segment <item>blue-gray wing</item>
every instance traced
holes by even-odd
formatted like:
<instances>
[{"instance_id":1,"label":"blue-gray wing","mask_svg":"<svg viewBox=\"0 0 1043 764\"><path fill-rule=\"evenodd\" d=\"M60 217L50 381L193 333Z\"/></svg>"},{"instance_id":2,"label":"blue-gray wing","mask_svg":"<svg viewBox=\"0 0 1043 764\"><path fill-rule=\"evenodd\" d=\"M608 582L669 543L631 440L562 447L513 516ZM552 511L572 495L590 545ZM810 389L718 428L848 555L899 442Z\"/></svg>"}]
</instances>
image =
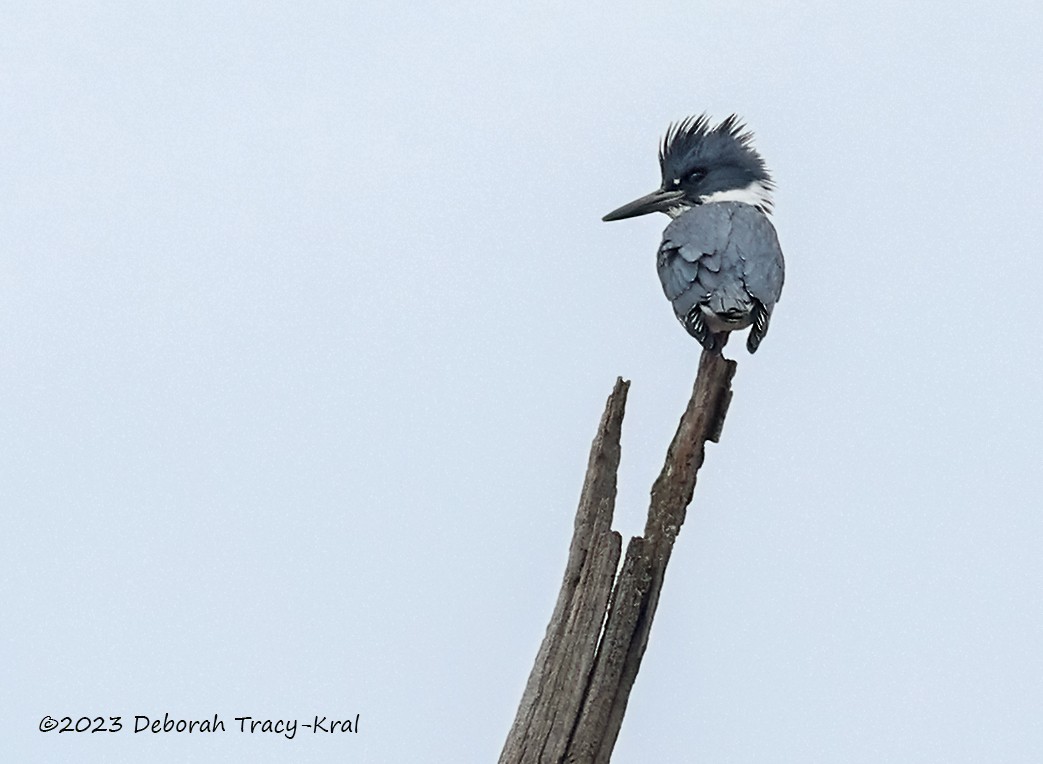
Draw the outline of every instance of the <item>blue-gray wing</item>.
<instances>
[{"instance_id":1,"label":"blue-gray wing","mask_svg":"<svg viewBox=\"0 0 1043 764\"><path fill-rule=\"evenodd\" d=\"M723 344L718 333L753 325L747 345L753 353L766 332L772 310L781 293L784 275L784 261L774 228L766 216L754 207L736 201L696 206L675 219L666 229L657 260L657 268L664 291L681 323L706 348L712 350Z\"/></svg>"},{"instance_id":2,"label":"blue-gray wing","mask_svg":"<svg viewBox=\"0 0 1043 764\"><path fill-rule=\"evenodd\" d=\"M751 206L735 203L731 242L743 263L742 269L745 286L749 294L765 306L770 313L780 298L784 280L784 258L774 227L766 215Z\"/></svg>"}]
</instances>

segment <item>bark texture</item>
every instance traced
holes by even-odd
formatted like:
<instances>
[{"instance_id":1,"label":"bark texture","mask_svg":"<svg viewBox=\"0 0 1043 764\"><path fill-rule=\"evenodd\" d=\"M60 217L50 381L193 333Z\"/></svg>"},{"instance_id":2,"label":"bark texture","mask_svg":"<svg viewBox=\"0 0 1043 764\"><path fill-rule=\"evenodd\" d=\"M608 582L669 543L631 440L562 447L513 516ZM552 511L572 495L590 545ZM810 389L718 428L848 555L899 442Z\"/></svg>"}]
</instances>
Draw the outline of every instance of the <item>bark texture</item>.
<instances>
[{"instance_id":1,"label":"bark texture","mask_svg":"<svg viewBox=\"0 0 1043 764\"><path fill-rule=\"evenodd\" d=\"M706 441L717 442L730 399L735 362L704 351L690 400L667 452L663 469L655 482L643 536L630 539L621 569L617 576L622 537L611 529L620 454L620 435L629 383L617 378L592 445L561 590L499 761L504 764L575 762L597 764L609 762L647 643L670 555L694 491L698 471L703 462Z\"/></svg>"}]
</instances>

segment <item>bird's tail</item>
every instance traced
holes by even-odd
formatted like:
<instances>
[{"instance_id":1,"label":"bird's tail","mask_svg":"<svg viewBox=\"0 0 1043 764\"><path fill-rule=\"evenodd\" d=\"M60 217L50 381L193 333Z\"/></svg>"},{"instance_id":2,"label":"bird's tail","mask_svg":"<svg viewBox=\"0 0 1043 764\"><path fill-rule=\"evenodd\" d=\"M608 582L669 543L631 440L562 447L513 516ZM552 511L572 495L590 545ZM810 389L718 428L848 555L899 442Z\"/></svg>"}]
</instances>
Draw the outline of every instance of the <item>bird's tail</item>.
<instances>
[{"instance_id":1,"label":"bird's tail","mask_svg":"<svg viewBox=\"0 0 1043 764\"><path fill-rule=\"evenodd\" d=\"M708 352L720 353L728 339L728 332L714 332L709 329L700 306L696 303L680 321L688 333L697 340L704 349Z\"/></svg>"}]
</instances>

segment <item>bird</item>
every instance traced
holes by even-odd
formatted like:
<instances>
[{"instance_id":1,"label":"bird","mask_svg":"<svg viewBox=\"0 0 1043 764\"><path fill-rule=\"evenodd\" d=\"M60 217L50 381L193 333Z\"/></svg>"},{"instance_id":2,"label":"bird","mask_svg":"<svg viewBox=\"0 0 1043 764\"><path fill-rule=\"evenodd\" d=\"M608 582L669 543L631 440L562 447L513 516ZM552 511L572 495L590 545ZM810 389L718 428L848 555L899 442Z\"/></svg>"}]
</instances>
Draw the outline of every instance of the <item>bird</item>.
<instances>
[{"instance_id":1,"label":"bird","mask_svg":"<svg viewBox=\"0 0 1043 764\"><path fill-rule=\"evenodd\" d=\"M657 270L663 289L684 329L707 351L720 353L730 332L749 328L747 350L754 354L766 334L775 305L779 301L784 281L784 258L774 226L768 216L772 213L774 183L759 152L753 147L753 135L735 113L715 125L706 113L669 124L658 151L662 180L661 188L605 215L603 221L614 221L660 211L671 217L657 254Z\"/></svg>"}]
</instances>

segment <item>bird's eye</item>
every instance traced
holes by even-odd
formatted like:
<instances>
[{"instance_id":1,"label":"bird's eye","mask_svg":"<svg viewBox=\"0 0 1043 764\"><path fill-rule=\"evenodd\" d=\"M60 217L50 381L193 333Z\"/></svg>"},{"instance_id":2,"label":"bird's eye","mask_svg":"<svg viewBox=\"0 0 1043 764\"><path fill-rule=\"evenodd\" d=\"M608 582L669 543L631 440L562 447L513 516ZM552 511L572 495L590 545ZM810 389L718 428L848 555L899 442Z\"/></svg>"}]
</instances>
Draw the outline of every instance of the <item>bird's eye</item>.
<instances>
[{"instance_id":1,"label":"bird's eye","mask_svg":"<svg viewBox=\"0 0 1043 764\"><path fill-rule=\"evenodd\" d=\"M702 180L706 176L707 172L704 168L696 168L689 172L684 177L684 181L687 183L696 183Z\"/></svg>"}]
</instances>

